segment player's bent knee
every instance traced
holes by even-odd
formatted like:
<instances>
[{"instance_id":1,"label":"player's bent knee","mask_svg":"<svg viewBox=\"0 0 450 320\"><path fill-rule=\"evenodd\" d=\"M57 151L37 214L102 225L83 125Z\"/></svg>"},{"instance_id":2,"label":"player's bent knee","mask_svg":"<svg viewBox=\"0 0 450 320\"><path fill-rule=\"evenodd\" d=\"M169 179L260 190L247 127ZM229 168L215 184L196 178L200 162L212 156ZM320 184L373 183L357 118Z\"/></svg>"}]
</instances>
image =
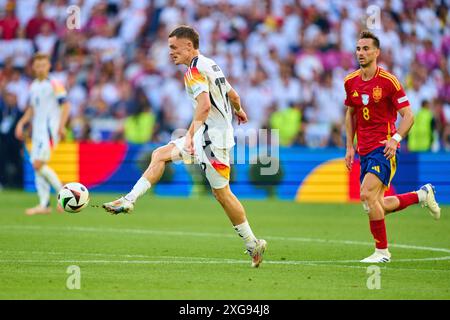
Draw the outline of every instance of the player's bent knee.
<instances>
[{"instance_id":1,"label":"player's bent knee","mask_svg":"<svg viewBox=\"0 0 450 320\"><path fill-rule=\"evenodd\" d=\"M151 161L151 162L155 162L166 161L170 160L169 152L169 148L167 146L163 146L154 150L152 154Z\"/></svg>"},{"instance_id":2,"label":"player's bent knee","mask_svg":"<svg viewBox=\"0 0 450 320\"><path fill-rule=\"evenodd\" d=\"M362 203L364 211L368 214L370 213L370 208L367 201L363 201Z\"/></svg>"},{"instance_id":3,"label":"player's bent knee","mask_svg":"<svg viewBox=\"0 0 450 320\"><path fill-rule=\"evenodd\" d=\"M152 154L152 162L166 162L179 160L183 157L181 157L181 152L177 147L175 144L170 143L168 144L160 147L155 150Z\"/></svg>"},{"instance_id":4,"label":"player's bent knee","mask_svg":"<svg viewBox=\"0 0 450 320\"><path fill-rule=\"evenodd\" d=\"M363 190L361 190L360 195L360 200L363 202L367 202L369 198L369 193Z\"/></svg>"},{"instance_id":5,"label":"player's bent knee","mask_svg":"<svg viewBox=\"0 0 450 320\"><path fill-rule=\"evenodd\" d=\"M368 189L363 187L360 192L360 199L362 203L364 211L368 214L370 213L370 208L378 201L379 201L377 193Z\"/></svg>"},{"instance_id":6,"label":"player's bent knee","mask_svg":"<svg viewBox=\"0 0 450 320\"><path fill-rule=\"evenodd\" d=\"M156 149L152 152L151 159L152 163L154 161L160 161L161 157L161 147L160 147Z\"/></svg>"},{"instance_id":7,"label":"player's bent knee","mask_svg":"<svg viewBox=\"0 0 450 320\"><path fill-rule=\"evenodd\" d=\"M375 201L377 197L377 195L376 193L365 188L362 188L360 192L360 200L364 202L364 201L368 202Z\"/></svg>"},{"instance_id":8,"label":"player's bent knee","mask_svg":"<svg viewBox=\"0 0 450 320\"><path fill-rule=\"evenodd\" d=\"M228 197L230 196L231 192L228 184L225 187L221 188L212 188L212 192L215 198L221 203L225 202Z\"/></svg>"},{"instance_id":9,"label":"player's bent knee","mask_svg":"<svg viewBox=\"0 0 450 320\"><path fill-rule=\"evenodd\" d=\"M33 167L35 171L40 171L41 169L45 163L43 161L35 160L32 164Z\"/></svg>"}]
</instances>

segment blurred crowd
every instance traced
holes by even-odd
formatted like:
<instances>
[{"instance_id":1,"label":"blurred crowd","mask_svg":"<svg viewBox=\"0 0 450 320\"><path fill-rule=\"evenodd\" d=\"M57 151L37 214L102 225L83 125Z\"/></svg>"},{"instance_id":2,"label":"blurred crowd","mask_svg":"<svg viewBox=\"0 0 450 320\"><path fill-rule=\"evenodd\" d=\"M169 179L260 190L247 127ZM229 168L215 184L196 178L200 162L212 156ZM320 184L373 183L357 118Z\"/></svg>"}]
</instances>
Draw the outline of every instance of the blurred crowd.
<instances>
[{"instance_id":1,"label":"blurred crowd","mask_svg":"<svg viewBox=\"0 0 450 320\"><path fill-rule=\"evenodd\" d=\"M382 53L379 61L380 65L397 76L403 84L418 120L405 147L412 151L450 150L450 23L449 0L382 0L378 1L352 0L202 0L53 0L0 0L0 109L1 133L5 134L13 125L4 121L10 114L19 115L26 108L28 86L32 78L30 59L37 50L51 55L53 67L51 76L60 80L65 84L72 107L68 140L85 141L124 140L133 143L168 142L174 129L188 127L193 111L184 89L183 77L185 66L173 66L168 57L167 37L171 30L179 24L193 25L200 33L200 52L214 59L224 71L229 81L239 94L250 121L242 129L276 128L280 130L280 143L285 146L296 145L311 147L343 146L345 107L343 81L346 74L358 68L355 56L355 46L359 32L370 27L380 37ZM68 21L79 12L68 10L71 5L79 7L80 29L73 29Z\"/></svg>"}]
</instances>

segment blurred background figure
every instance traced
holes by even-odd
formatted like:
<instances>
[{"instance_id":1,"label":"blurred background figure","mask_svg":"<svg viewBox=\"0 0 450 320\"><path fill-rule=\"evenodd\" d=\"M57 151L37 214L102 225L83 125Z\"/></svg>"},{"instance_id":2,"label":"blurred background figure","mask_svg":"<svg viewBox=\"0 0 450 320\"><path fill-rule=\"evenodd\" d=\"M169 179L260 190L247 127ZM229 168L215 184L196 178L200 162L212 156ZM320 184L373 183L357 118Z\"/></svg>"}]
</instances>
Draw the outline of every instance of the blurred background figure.
<instances>
[{"instance_id":1,"label":"blurred background figure","mask_svg":"<svg viewBox=\"0 0 450 320\"><path fill-rule=\"evenodd\" d=\"M430 151L433 141L434 137L435 123L433 112L431 110L429 101L424 100L426 101L422 101L421 108L416 112L414 121L414 125L411 130L408 136L408 143L407 143L409 151Z\"/></svg>"},{"instance_id":2,"label":"blurred background figure","mask_svg":"<svg viewBox=\"0 0 450 320\"><path fill-rule=\"evenodd\" d=\"M0 158L0 188L6 187L11 188L22 188L23 180L23 163L22 159L23 147L23 142L17 139L14 134L16 125L23 114L19 108L17 102L17 98L15 92L7 87L2 91L2 95L0 98L0 155L2 155Z\"/></svg>"}]
</instances>

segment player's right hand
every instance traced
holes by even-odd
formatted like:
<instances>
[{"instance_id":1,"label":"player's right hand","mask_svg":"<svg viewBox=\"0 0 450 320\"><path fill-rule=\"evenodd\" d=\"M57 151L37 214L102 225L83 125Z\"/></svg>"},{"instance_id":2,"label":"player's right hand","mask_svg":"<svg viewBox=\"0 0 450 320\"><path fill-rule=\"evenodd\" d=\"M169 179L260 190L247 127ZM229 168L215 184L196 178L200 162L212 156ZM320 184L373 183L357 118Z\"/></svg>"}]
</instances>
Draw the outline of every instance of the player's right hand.
<instances>
[{"instance_id":1,"label":"player's right hand","mask_svg":"<svg viewBox=\"0 0 450 320\"><path fill-rule=\"evenodd\" d=\"M236 115L238 119L238 125L242 124L240 123L244 124L248 122L248 118L246 114L243 110L242 107L239 112L235 112Z\"/></svg>"},{"instance_id":2,"label":"player's right hand","mask_svg":"<svg viewBox=\"0 0 450 320\"><path fill-rule=\"evenodd\" d=\"M194 153L193 139L192 138L189 133L187 134L186 134L185 138L184 151L191 155L195 154Z\"/></svg>"},{"instance_id":3,"label":"player's right hand","mask_svg":"<svg viewBox=\"0 0 450 320\"><path fill-rule=\"evenodd\" d=\"M355 153L355 151L353 147L349 148L348 147L346 153L345 158L345 163L348 170L351 171L354 159Z\"/></svg>"},{"instance_id":4,"label":"player's right hand","mask_svg":"<svg viewBox=\"0 0 450 320\"><path fill-rule=\"evenodd\" d=\"M18 124L15 129L15 136L18 140L23 141L23 126L19 124Z\"/></svg>"}]
</instances>

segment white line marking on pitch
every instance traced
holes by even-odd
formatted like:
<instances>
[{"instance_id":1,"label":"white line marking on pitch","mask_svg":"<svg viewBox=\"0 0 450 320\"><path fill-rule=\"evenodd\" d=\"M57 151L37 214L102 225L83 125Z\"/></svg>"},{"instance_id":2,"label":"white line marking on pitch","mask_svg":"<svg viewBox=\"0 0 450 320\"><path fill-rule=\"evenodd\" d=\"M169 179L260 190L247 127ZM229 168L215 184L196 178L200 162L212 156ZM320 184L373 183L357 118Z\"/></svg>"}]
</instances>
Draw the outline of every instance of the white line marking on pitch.
<instances>
[{"instance_id":1,"label":"white line marking on pitch","mask_svg":"<svg viewBox=\"0 0 450 320\"><path fill-rule=\"evenodd\" d=\"M218 258L173 256L156 256L144 255L122 254L94 253L69 252L37 251L15 250L0 250L0 253L12 254L39 255L52 255L67 256L71 255L82 256L110 257L125 258L135 258L158 259L176 259L199 260L201 261L206 260L213 260L222 261L226 260L235 261L246 261L242 260L238 260ZM305 260L271 261L269 259L268 263L281 264L292 264L315 263L359 263L359 260ZM443 257L414 258L400 259L396 259L392 262L407 262L430 261L443 261L450 260L450 256ZM134 260L138 262L142 260Z\"/></svg>"},{"instance_id":2,"label":"white line marking on pitch","mask_svg":"<svg viewBox=\"0 0 450 320\"><path fill-rule=\"evenodd\" d=\"M55 230L81 232L94 232L96 233L103 232L124 233L137 234L162 235L177 236L213 237L218 237L222 238L225 237L234 238L237 236L230 234L208 233L195 232L173 231L150 230L144 229L130 229L108 228L84 227L50 227L32 226L2 225L0 228L5 229L16 229ZM367 242L347 240L333 240L314 238L290 237L268 236L263 237L268 240L291 241L309 242L324 243L341 244L362 245L366 246L368 245L373 246L373 242ZM390 247L396 247L406 249L450 253L450 249L421 246L399 244L390 244Z\"/></svg>"},{"instance_id":3,"label":"white line marking on pitch","mask_svg":"<svg viewBox=\"0 0 450 320\"><path fill-rule=\"evenodd\" d=\"M54 260L43 260L25 259L21 260L7 259L1 259L0 263L31 263L54 264L65 264L69 263L86 264L133 264L137 265L162 264L250 264L250 260L219 259L205 259L197 260L193 257L185 257L186 260L179 256L177 260L80 260L76 259ZM322 266L341 268L349 268L366 269L366 266L329 265L328 262L337 262L335 261L324 261L328 263L323 265L321 261L266 261L263 264L284 265ZM436 269L423 269L401 268L392 268L389 270L402 271L436 272L450 272L450 270Z\"/></svg>"}]
</instances>

